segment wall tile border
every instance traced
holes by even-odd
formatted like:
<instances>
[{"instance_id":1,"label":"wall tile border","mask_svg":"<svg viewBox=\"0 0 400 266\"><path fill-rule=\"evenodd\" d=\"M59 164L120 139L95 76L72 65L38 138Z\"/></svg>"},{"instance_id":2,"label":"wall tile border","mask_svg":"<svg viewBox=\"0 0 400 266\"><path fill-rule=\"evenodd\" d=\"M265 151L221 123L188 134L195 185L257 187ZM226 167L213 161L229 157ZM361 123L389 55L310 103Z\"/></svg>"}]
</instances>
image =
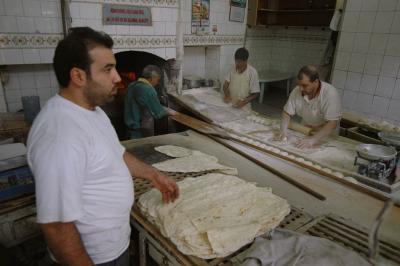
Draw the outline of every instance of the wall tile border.
<instances>
[{"instance_id":1,"label":"wall tile border","mask_svg":"<svg viewBox=\"0 0 400 266\"><path fill-rule=\"evenodd\" d=\"M63 38L63 34L0 34L0 49L11 49L42 48L55 48L58 42ZM166 35L158 36L153 35L149 36L142 35L136 36L125 36L117 35L119 36L112 35L114 42L114 48L147 48L170 47L176 47L176 36L170 36ZM242 45L244 42L244 36L240 35L206 35L202 36L192 35L184 35L184 46L225 45Z\"/></svg>"},{"instance_id":2,"label":"wall tile border","mask_svg":"<svg viewBox=\"0 0 400 266\"><path fill-rule=\"evenodd\" d=\"M244 36L242 35L206 35L202 36L192 35L185 35L184 38L184 46L193 46L214 45L243 45L244 43Z\"/></svg>"},{"instance_id":3,"label":"wall tile border","mask_svg":"<svg viewBox=\"0 0 400 266\"><path fill-rule=\"evenodd\" d=\"M0 48L10 48L14 49L19 48L23 49L24 48L51 48L56 47L57 43L63 38L63 34L0 34Z\"/></svg>"}]
</instances>

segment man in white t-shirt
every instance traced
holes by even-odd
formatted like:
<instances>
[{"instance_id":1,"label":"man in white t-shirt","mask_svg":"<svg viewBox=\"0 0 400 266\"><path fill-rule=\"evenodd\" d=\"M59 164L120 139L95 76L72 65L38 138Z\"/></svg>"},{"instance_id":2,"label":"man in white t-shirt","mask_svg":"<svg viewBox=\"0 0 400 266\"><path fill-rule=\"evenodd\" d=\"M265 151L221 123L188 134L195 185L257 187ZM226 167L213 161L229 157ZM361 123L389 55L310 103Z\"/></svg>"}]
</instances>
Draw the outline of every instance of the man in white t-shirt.
<instances>
[{"instance_id":1,"label":"man in white t-shirt","mask_svg":"<svg viewBox=\"0 0 400 266\"><path fill-rule=\"evenodd\" d=\"M244 48L239 48L235 53L234 57L235 59L235 65L226 76L225 81L223 87L224 96L224 100L226 103L231 102L233 106L237 108L241 108L245 106L249 109L251 108L249 103L254 99L255 99L259 96L260 92L259 78L256 69L247 63L249 56L249 52Z\"/></svg>"},{"instance_id":2,"label":"man in white t-shirt","mask_svg":"<svg viewBox=\"0 0 400 266\"><path fill-rule=\"evenodd\" d=\"M54 56L53 65L60 87L60 92L48 101L34 122L28 137L28 161L35 177L36 193L37 219L52 255L62 265L129 265L130 213L134 198L134 193L132 177L148 179L162 194L164 202L174 201L179 195L179 189L175 182L152 167L140 161L126 151L119 141L115 131L105 113L98 107L112 101L117 92L116 84L121 80L115 68L116 62L112 50L113 41L109 36L86 27L71 29L69 34L58 43Z\"/></svg>"},{"instance_id":3,"label":"man in white t-shirt","mask_svg":"<svg viewBox=\"0 0 400 266\"><path fill-rule=\"evenodd\" d=\"M314 135L303 139L296 145L300 148L310 148L317 144L322 140L329 136L339 128L339 122L342 115L341 108L341 103L339 95L336 89L331 85L320 80L316 67L312 66L303 66L300 70L297 76L298 80L298 85L291 93L282 113L281 130L279 138L282 140L287 138L287 131L291 116L296 114L300 116L303 124L314 129L315 133Z\"/></svg>"}]
</instances>

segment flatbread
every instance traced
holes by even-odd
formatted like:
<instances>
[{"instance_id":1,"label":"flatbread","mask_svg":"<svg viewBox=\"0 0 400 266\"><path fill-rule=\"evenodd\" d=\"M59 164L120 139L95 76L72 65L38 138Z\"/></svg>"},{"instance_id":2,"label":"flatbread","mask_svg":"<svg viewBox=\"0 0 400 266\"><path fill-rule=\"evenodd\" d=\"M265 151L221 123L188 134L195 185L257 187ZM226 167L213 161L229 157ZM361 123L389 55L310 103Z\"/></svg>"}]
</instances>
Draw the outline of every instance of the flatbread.
<instances>
[{"instance_id":1,"label":"flatbread","mask_svg":"<svg viewBox=\"0 0 400 266\"><path fill-rule=\"evenodd\" d=\"M193 150L178 146L172 145L164 145L162 146L158 146L154 148L155 150L168 156L176 158L189 156L193 154Z\"/></svg>"},{"instance_id":2,"label":"flatbread","mask_svg":"<svg viewBox=\"0 0 400 266\"><path fill-rule=\"evenodd\" d=\"M217 158L203 153L196 153L196 154L184 157L168 160L158 163L153 164L153 168L154 167L161 171L170 172L188 173L189 172L200 172L212 170L227 171L232 174L237 173L237 169L219 164Z\"/></svg>"},{"instance_id":3,"label":"flatbread","mask_svg":"<svg viewBox=\"0 0 400 266\"><path fill-rule=\"evenodd\" d=\"M138 205L144 215L158 227L163 235L171 240L182 253L208 259L227 256L249 243L256 237L276 227L290 211L287 201L273 194L270 188L264 188L258 187L235 176L213 173L194 178L189 178L177 183L180 189L180 196L175 202L163 205L160 192L154 189L145 193L139 198Z\"/></svg>"}]
</instances>

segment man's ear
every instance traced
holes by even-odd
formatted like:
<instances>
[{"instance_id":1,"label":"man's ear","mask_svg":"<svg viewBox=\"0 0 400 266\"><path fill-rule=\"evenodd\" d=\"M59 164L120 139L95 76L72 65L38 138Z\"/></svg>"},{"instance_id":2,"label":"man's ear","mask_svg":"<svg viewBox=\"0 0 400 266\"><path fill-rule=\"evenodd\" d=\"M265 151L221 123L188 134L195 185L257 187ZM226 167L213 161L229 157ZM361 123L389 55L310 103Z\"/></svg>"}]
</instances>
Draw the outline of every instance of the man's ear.
<instances>
[{"instance_id":1,"label":"man's ear","mask_svg":"<svg viewBox=\"0 0 400 266\"><path fill-rule=\"evenodd\" d=\"M71 82L80 87L86 86L85 85L87 81L87 75L85 71L79 68L73 67L70 71L70 76Z\"/></svg>"}]
</instances>

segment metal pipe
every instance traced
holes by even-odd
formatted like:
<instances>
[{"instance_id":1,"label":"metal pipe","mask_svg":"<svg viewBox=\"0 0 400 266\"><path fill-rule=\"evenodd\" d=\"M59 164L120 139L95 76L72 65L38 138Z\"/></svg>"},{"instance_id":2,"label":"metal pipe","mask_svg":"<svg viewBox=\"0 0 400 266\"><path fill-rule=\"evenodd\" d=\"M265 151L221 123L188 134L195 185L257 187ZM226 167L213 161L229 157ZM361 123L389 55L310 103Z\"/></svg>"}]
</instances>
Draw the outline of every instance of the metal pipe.
<instances>
[{"instance_id":1,"label":"metal pipe","mask_svg":"<svg viewBox=\"0 0 400 266\"><path fill-rule=\"evenodd\" d=\"M61 11L61 16L63 32L64 38L68 33L69 29L71 26L71 19L69 7L69 1L67 0L62 0L60 1Z\"/></svg>"},{"instance_id":2,"label":"metal pipe","mask_svg":"<svg viewBox=\"0 0 400 266\"><path fill-rule=\"evenodd\" d=\"M180 95L182 94L182 88L183 76L182 63L184 55L184 45L183 41L184 33L183 35L184 30L183 15L184 10L183 9L182 1L178 1L178 16L176 26L176 60L175 64L176 64L175 68L178 70L177 81L176 86L177 84L177 94Z\"/></svg>"}]
</instances>

